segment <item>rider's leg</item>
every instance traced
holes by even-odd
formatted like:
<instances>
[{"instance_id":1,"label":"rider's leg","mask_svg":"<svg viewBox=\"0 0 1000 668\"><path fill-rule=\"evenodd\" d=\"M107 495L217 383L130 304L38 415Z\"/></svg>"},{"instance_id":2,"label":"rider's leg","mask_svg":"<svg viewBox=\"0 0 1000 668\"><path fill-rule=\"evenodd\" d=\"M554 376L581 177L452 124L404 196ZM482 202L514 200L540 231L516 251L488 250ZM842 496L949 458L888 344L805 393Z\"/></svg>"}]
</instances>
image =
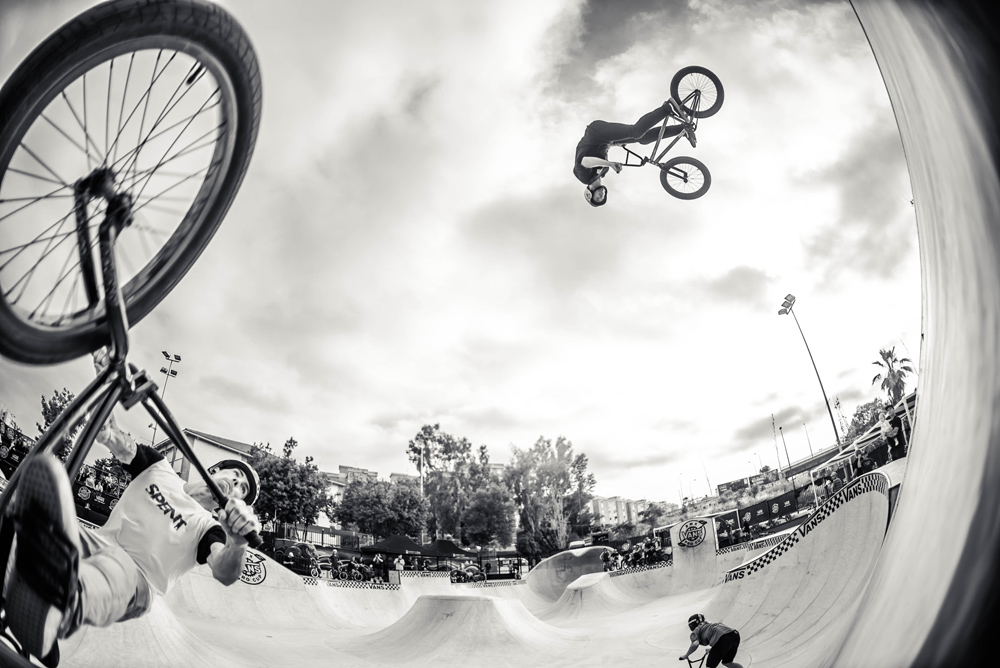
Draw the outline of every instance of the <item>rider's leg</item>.
<instances>
[{"instance_id":1,"label":"rider's leg","mask_svg":"<svg viewBox=\"0 0 1000 668\"><path fill-rule=\"evenodd\" d=\"M7 581L6 596L7 619L14 634L28 652L37 657L46 657L52 650L65 617L65 612L70 609L78 591L77 574L81 547L72 490L62 464L52 455L46 453L39 455L22 465L17 490L10 512L15 521L17 542L14 564Z\"/></svg>"},{"instance_id":2,"label":"rider's leg","mask_svg":"<svg viewBox=\"0 0 1000 668\"><path fill-rule=\"evenodd\" d=\"M106 539L99 533L84 528L81 532L82 555L79 571L80 594L71 618L67 622L67 627L60 636L67 637L73 633L83 624L95 626L108 626L116 622L136 618L147 612L152 603L152 591L130 556L117 544Z\"/></svg>"},{"instance_id":3,"label":"rider's leg","mask_svg":"<svg viewBox=\"0 0 1000 668\"><path fill-rule=\"evenodd\" d=\"M656 127L649 130L638 139L638 143L643 144L650 144L656 141L659 137L660 128ZM673 137L680 133L685 129L685 125L678 124L676 125L669 125L664 128L663 137Z\"/></svg>"},{"instance_id":4,"label":"rider's leg","mask_svg":"<svg viewBox=\"0 0 1000 668\"><path fill-rule=\"evenodd\" d=\"M669 115L669 108L666 102L662 106L645 114L631 126L631 131L630 138L634 141L643 136L652 128Z\"/></svg>"}]
</instances>

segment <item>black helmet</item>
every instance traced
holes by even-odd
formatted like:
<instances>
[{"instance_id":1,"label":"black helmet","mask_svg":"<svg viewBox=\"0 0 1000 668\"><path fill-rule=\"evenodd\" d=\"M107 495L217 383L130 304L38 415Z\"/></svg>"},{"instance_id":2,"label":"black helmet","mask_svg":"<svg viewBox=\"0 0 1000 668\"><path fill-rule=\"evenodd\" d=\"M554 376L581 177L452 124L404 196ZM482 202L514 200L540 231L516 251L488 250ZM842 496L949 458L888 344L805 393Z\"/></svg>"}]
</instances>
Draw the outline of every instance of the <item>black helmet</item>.
<instances>
[{"instance_id":1,"label":"black helmet","mask_svg":"<svg viewBox=\"0 0 1000 668\"><path fill-rule=\"evenodd\" d=\"M689 628L693 631L701 624L705 622L705 617L701 614L695 614L690 616L688 620L688 624Z\"/></svg>"}]
</instances>

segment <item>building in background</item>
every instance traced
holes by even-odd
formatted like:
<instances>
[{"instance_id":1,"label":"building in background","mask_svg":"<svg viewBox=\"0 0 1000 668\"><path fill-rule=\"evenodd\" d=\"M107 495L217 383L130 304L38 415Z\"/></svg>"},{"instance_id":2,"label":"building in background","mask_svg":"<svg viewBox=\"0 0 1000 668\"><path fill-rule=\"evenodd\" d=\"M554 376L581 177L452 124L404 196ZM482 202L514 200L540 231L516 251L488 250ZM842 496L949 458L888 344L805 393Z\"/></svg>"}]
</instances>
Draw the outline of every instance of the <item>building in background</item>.
<instances>
[{"instance_id":1,"label":"building in background","mask_svg":"<svg viewBox=\"0 0 1000 668\"><path fill-rule=\"evenodd\" d=\"M610 497L596 496L590 501L590 509L597 522L603 527L611 527L626 523L636 525L641 521L641 517L649 503L645 500L637 500L625 499L619 496Z\"/></svg>"}]
</instances>

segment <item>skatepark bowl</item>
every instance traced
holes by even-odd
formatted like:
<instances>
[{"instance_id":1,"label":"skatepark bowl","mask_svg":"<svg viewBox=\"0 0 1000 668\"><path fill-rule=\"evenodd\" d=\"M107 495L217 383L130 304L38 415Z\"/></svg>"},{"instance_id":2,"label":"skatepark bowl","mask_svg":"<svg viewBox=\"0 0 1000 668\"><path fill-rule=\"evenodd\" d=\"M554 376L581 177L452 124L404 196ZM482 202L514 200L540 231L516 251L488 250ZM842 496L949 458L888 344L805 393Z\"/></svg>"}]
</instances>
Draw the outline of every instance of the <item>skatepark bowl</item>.
<instances>
[{"instance_id":1,"label":"skatepark bowl","mask_svg":"<svg viewBox=\"0 0 1000 668\"><path fill-rule=\"evenodd\" d=\"M740 665L757 667L971 666L995 615L1000 589L996 566L1000 537L1000 190L997 169L998 34L984 3L947 3L928 0L854 0L853 5L883 77L900 132L912 186L922 269L922 323L919 402L909 458L856 479L819 507L807 521L779 538L719 550L712 530L696 545L675 548L672 564L631 572L604 573L596 547L561 553L542 562L521 581L453 584L446 578L407 572L397 584L344 583L298 577L262 555L250 552L241 581L226 589L200 568L187 576L144 617L105 628L86 628L61 643L62 666L414 666L567 666L583 664L643 666L676 665L688 646L687 616L697 611L741 630ZM686 541L697 541L698 524L687 527Z\"/></svg>"}]
</instances>

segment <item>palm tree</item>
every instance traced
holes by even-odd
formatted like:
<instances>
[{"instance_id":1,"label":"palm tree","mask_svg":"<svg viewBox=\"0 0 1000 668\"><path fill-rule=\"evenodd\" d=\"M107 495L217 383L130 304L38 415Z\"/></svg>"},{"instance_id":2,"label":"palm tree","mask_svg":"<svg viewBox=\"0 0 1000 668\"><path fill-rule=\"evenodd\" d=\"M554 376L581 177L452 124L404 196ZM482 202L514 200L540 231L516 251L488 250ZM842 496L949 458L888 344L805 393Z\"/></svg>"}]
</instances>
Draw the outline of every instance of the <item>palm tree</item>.
<instances>
[{"instance_id":1,"label":"palm tree","mask_svg":"<svg viewBox=\"0 0 1000 668\"><path fill-rule=\"evenodd\" d=\"M881 389L886 391L892 405L896 404L902 397L905 389L905 379L907 375L914 372L910 359L906 358L897 359L893 346L892 350L880 349L879 353L882 360L873 362L873 364L883 368L886 372L877 374L873 379L872 385L881 380Z\"/></svg>"}]
</instances>

